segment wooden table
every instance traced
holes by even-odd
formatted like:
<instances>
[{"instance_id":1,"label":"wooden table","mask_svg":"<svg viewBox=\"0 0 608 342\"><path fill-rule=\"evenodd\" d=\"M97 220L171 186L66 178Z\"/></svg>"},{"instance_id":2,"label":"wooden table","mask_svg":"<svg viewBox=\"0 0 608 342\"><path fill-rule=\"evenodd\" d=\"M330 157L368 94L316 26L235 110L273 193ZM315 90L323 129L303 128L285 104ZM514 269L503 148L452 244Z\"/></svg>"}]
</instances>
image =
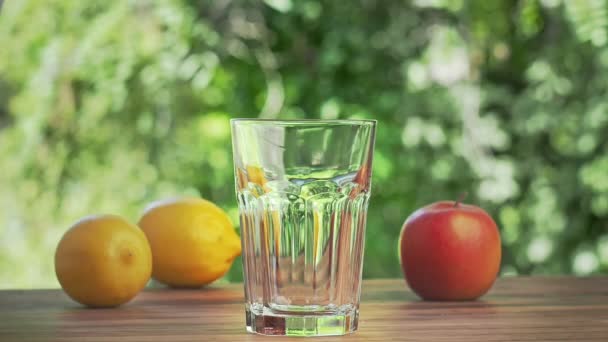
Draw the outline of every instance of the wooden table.
<instances>
[{"instance_id":1,"label":"wooden table","mask_svg":"<svg viewBox=\"0 0 608 342\"><path fill-rule=\"evenodd\" d=\"M608 341L608 278L587 278L548 277L544 278L509 278L499 279L490 293L478 302L420 302L407 288L403 280L369 280L364 282L359 331L355 334L342 337L316 338L316 341L512 341ZM296 338L275 337L269 338L247 334L244 325L242 286L235 284L196 290L151 289L141 293L132 303L116 309L85 309L71 301L59 290L22 290L0 291L0 342L23 341L226 341L298 340Z\"/></svg>"}]
</instances>

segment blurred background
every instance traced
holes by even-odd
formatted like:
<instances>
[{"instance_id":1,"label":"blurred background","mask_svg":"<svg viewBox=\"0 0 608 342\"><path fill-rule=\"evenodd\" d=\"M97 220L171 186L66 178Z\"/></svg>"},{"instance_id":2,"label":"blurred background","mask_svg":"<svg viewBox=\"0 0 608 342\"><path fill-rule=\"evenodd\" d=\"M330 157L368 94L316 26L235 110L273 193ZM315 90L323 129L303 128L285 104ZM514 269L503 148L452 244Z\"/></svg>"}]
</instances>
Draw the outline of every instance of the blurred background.
<instances>
[{"instance_id":1,"label":"blurred background","mask_svg":"<svg viewBox=\"0 0 608 342\"><path fill-rule=\"evenodd\" d=\"M362 118L379 120L373 172L373 188L367 232L364 277L401 277L396 243L404 220L414 209L437 200L455 199L463 192L469 192L468 202L480 205L493 215L501 228L503 247L502 275L608 273L608 0L472 0L327 1L305 0L196 1L176 0L139 1L24 0L4 2L0 16L0 288L58 287L53 268L54 249L63 233L80 217L94 213L117 213L136 222L147 202L161 198L198 194L225 208L239 229L233 177L229 121L232 117L348 119ZM239 258L223 281L242 280Z\"/></svg>"}]
</instances>

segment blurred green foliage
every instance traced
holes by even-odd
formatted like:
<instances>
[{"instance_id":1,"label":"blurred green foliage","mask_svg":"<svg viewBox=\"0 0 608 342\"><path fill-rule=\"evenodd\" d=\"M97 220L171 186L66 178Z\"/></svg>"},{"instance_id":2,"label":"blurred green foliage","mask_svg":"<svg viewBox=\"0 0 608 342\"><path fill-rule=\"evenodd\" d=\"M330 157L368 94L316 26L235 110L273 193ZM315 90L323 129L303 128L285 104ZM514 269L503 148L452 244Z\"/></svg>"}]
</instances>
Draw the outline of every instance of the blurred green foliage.
<instances>
[{"instance_id":1,"label":"blurred green foliage","mask_svg":"<svg viewBox=\"0 0 608 342\"><path fill-rule=\"evenodd\" d=\"M469 201L489 210L501 226L503 242L503 274L594 274L608 271L608 84L608 0L509 0L317 1L313 0L191 1L180 0L134 1L26 0L4 2L0 19L0 287L37 287L58 286L53 273L53 250L64 231L77 219L91 213L117 213L136 221L146 202L164 197L199 195L223 206L237 223L231 155L229 123L230 117L299 118L373 118L379 121L365 259L364 277L400 277L396 243L403 220L417 207L469 191ZM235 264L226 279L241 280L240 262Z\"/></svg>"}]
</instances>

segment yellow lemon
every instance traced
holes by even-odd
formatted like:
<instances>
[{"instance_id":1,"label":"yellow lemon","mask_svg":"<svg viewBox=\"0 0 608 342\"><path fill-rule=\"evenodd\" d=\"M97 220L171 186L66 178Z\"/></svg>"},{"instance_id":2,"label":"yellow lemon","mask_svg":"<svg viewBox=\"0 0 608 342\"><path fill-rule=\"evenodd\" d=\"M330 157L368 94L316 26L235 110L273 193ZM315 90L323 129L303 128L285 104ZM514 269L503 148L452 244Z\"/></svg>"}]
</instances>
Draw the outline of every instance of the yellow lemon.
<instances>
[{"instance_id":1,"label":"yellow lemon","mask_svg":"<svg viewBox=\"0 0 608 342\"><path fill-rule=\"evenodd\" d=\"M122 304L133 298L147 283L150 277L152 269L152 254L146 237L138 227L117 216L109 215L87 217L79 221L70 228L62 238L56 250L55 259L55 269L57 277L63 289L72 299L85 305L96 307L110 307Z\"/></svg>"},{"instance_id":2,"label":"yellow lemon","mask_svg":"<svg viewBox=\"0 0 608 342\"><path fill-rule=\"evenodd\" d=\"M150 243L153 257L153 278L168 285L176 287L197 287L210 283L224 275L229 269L233 261L241 252L240 240L227 214L220 208L209 201L198 198L188 198L153 203L145 212L138 224L146 235Z\"/></svg>"},{"instance_id":3,"label":"yellow lemon","mask_svg":"<svg viewBox=\"0 0 608 342\"><path fill-rule=\"evenodd\" d=\"M246 168L249 182L256 183L261 186L264 186L267 182L267 180L264 174L264 170L261 167L252 165L248 165Z\"/></svg>"}]
</instances>

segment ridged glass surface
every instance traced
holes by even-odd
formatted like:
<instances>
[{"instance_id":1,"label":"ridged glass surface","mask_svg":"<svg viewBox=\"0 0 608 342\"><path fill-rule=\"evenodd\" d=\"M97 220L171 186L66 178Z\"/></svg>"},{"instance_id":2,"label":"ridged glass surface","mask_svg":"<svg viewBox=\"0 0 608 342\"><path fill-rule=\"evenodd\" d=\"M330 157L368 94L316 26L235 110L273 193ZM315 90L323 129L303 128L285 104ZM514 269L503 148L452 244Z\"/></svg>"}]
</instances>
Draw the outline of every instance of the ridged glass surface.
<instances>
[{"instance_id":1,"label":"ridged glass surface","mask_svg":"<svg viewBox=\"0 0 608 342\"><path fill-rule=\"evenodd\" d=\"M274 135L268 133L268 122L261 125L250 124L240 128L233 123L237 193L240 216L245 283L247 325L249 331L273 335L337 335L354 331L357 325L366 216L370 190L369 173L373 143L373 125L341 125L317 128L298 126L291 131L288 126L269 126L282 133ZM249 144L239 140L239 135L249 135ZM251 161L253 153L259 157L258 161ZM292 149L286 139L296 142ZM257 149L251 152L251 145L258 145ZM247 155L242 155L245 148L250 150ZM317 150L318 144L326 146ZM333 140L333 146L326 140Z\"/></svg>"}]
</instances>

